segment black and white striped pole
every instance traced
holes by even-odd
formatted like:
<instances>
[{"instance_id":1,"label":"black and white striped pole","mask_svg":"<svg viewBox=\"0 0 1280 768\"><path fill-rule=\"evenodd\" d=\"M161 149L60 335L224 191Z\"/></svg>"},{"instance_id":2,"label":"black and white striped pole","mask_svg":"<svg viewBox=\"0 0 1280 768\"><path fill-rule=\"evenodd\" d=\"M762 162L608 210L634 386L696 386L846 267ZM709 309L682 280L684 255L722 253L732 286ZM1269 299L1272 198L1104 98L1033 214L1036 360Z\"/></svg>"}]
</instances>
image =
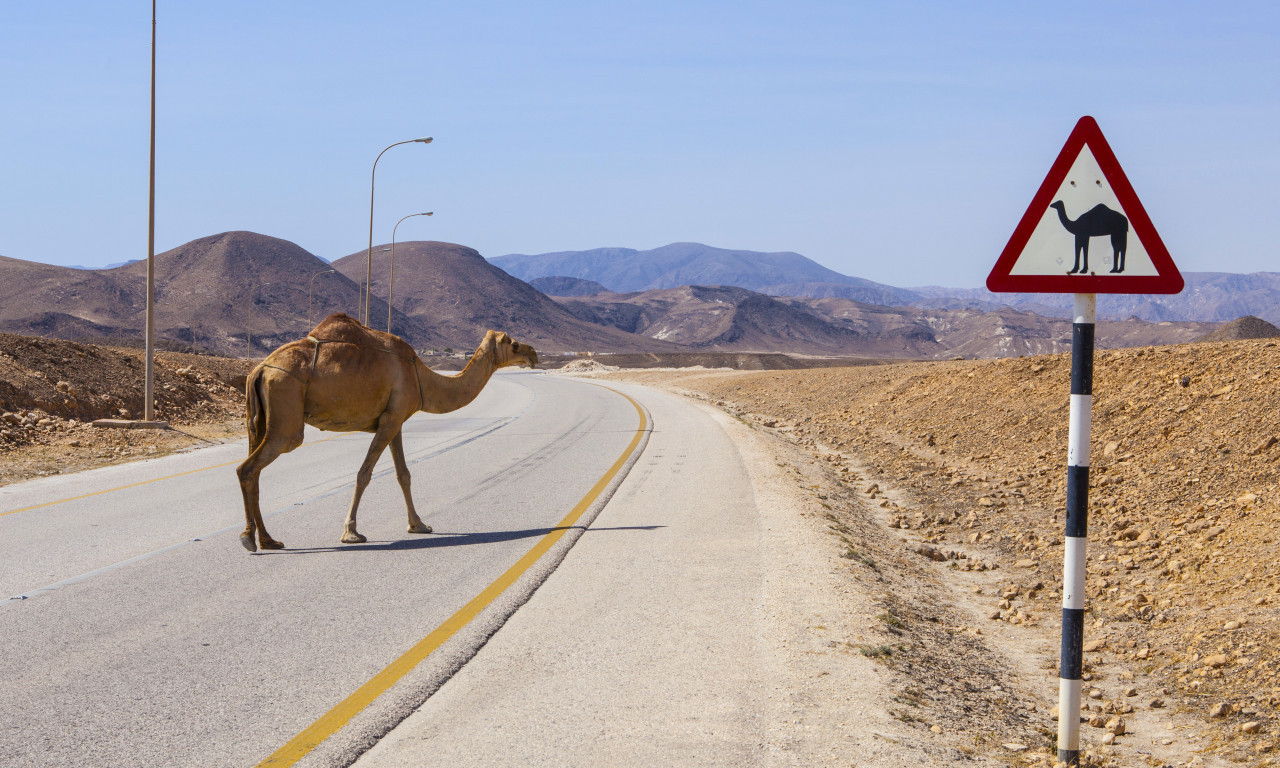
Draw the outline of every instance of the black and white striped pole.
<instances>
[{"instance_id":1,"label":"black and white striped pole","mask_svg":"<svg viewBox=\"0 0 1280 768\"><path fill-rule=\"evenodd\" d=\"M1080 118L986 280L991 292L1072 294L1074 298L1064 568L1059 707L1058 761L1078 767L1079 754L1085 596L1085 581L1096 294L1177 294L1185 283L1093 117L1087 116ZM1110 271L1088 267L1089 240L1108 237L1113 250ZM1073 220L1065 210L1081 211Z\"/></svg>"},{"instance_id":2,"label":"black and white striped pole","mask_svg":"<svg viewBox=\"0 0 1280 768\"><path fill-rule=\"evenodd\" d=\"M1085 607L1086 557L1094 338L1097 294L1074 294L1071 360L1067 482L1060 671L1058 746L1058 761L1073 767L1079 765L1080 714L1082 697L1083 639Z\"/></svg>"}]
</instances>

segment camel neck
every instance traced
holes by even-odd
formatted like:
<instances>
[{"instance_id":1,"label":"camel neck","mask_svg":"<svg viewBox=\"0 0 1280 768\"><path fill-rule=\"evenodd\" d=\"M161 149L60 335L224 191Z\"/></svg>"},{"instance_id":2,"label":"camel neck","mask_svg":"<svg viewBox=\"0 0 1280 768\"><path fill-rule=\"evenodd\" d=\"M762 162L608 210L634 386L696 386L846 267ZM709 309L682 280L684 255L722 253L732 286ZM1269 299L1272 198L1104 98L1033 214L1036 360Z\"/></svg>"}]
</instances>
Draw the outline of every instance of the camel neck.
<instances>
[{"instance_id":1,"label":"camel neck","mask_svg":"<svg viewBox=\"0 0 1280 768\"><path fill-rule=\"evenodd\" d=\"M482 390L496 369L492 356L484 350L478 350L462 371L455 375L448 376L437 373L418 360L419 385L422 399L422 404L420 410L431 413L447 413L461 408L475 399Z\"/></svg>"},{"instance_id":2,"label":"camel neck","mask_svg":"<svg viewBox=\"0 0 1280 768\"><path fill-rule=\"evenodd\" d=\"M1054 206L1062 225L1070 231L1072 231L1073 221L1066 215L1064 207Z\"/></svg>"}]
</instances>

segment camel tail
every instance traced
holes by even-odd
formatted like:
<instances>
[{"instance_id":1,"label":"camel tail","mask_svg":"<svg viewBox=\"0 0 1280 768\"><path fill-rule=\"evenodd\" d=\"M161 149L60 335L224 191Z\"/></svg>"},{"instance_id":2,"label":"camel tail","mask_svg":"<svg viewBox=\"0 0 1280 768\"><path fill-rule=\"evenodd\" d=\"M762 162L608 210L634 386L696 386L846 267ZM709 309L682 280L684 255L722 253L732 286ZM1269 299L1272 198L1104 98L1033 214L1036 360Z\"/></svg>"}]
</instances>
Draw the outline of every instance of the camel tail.
<instances>
[{"instance_id":1,"label":"camel tail","mask_svg":"<svg viewBox=\"0 0 1280 768\"><path fill-rule=\"evenodd\" d=\"M246 379L246 426L248 434L250 454L261 443L265 436L266 426L265 412L262 406L263 397L261 389L261 384L263 369L259 366L254 369Z\"/></svg>"}]
</instances>

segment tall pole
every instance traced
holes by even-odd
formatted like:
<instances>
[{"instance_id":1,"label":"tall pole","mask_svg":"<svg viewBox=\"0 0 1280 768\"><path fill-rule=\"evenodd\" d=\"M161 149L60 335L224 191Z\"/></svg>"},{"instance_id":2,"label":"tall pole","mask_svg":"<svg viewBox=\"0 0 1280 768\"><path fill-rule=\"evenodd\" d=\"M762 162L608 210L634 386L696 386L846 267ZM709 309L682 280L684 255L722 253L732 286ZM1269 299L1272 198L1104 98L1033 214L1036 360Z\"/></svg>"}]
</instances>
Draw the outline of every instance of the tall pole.
<instances>
[{"instance_id":1,"label":"tall pole","mask_svg":"<svg viewBox=\"0 0 1280 768\"><path fill-rule=\"evenodd\" d=\"M155 152L156 76L156 0L153 0L151 64L149 197L147 279L146 293L147 297L145 339L144 421L154 421L154 257L155 205Z\"/></svg>"},{"instance_id":2,"label":"tall pole","mask_svg":"<svg viewBox=\"0 0 1280 768\"><path fill-rule=\"evenodd\" d=\"M434 212L424 212L420 213L410 214L401 218L393 228L393 235L391 249L391 257L390 272L388 294L388 316L387 331L389 335L392 331L392 317L395 259L396 231L401 222L408 218L419 216L432 216Z\"/></svg>"},{"instance_id":3,"label":"tall pole","mask_svg":"<svg viewBox=\"0 0 1280 768\"><path fill-rule=\"evenodd\" d=\"M1058 762L1079 766L1079 747L1085 603L1086 555L1092 391L1096 305L1096 294L1074 294L1072 341L1064 565L1058 730Z\"/></svg>"},{"instance_id":4,"label":"tall pole","mask_svg":"<svg viewBox=\"0 0 1280 768\"><path fill-rule=\"evenodd\" d=\"M369 295L371 275L373 228L374 192L377 162L386 151L395 146L408 143L420 143L429 144L434 140L430 137L423 137L416 139L397 142L385 148L378 155L373 165L371 176L370 212L368 247L366 259L366 267L365 288L363 294L364 301L363 322L367 327L369 320Z\"/></svg>"},{"instance_id":5,"label":"tall pole","mask_svg":"<svg viewBox=\"0 0 1280 768\"><path fill-rule=\"evenodd\" d=\"M336 272L335 268L322 271L313 274L309 282L308 309L308 321L307 326L309 331L312 327L312 296L315 277L325 274L331 274Z\"/></svg>"}]
</instances>

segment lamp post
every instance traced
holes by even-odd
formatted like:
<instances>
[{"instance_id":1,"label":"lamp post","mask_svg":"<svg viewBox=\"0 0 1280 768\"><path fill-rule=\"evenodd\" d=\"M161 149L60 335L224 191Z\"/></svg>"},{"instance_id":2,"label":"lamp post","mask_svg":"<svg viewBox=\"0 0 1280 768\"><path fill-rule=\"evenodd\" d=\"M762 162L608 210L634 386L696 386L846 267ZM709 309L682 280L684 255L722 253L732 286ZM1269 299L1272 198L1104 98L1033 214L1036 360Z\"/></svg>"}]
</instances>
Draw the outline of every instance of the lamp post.
<instances>
[{"instance_id":1,"label":"lamp post","mask_svg":"<svg viewBox=\"0 0 1280 768\"><path fill-rule=\"evenodd\" d=\"M155 161L156 65L156 0L153 0L152 38L151 53L150 131L149 190L148 249L146 276L145 360L143 421L151 423L154 419L154 278L155 186Z\"/></svg>"},{"instance_id":2,"label":"lamp post","mask_svg":"<svg viewBox=\"0 0 1280 768\"><path fill-rule=\"evenodd\" d=\"M247 336L248 355L249 359L253 359L252 350L252 310L254 302L254 291L265 287L273 283L267 282L251 287L249 301L249 314Z\"/></svg>"},{"instance_id":3,"label":"lamp post","mask_svg":"<svg viewBox=\"0 0 1280 768\"><path fill-rule=\"evenodd\" d=\"M391 249L391 259L389 283L388 296L388 318L387 331L390 335L392 331L392 308L394 281L395 257L396 231L401 223L408 218L419 216L432 216L434 212L424 212L411 214L401 218L393 228L393 235Z\"/></svg>"},{"instance_id":4,"label":"lamp post","mask_svg":"<svg viewBox=\"0 0 1280 768\"><path fill-rule=\"evenodd\" d=\"M423 137L415 139L398 142L384 148L375 159L371 174L370 216L368 246L366 260L366 274L364 296L364 305L363 322L367 327L369 320L369 295L371 275L373 227L374 195L377 162L386 151L395 146L410 143L421 143L428 144L434 140L430 137Z\"/></svg>"},{"instance_id":5,"label":"lamp post","mask_svg":"<svg viewBox=\"0 0 1280 768\"><path fill-rule=\"evenodd\" d=\"M312 297L314 282L315 278L321 275L335 273L337 269L327 269L329 270L320 271L313 274L309 282L308 309L308 321L307 326L309 330L312 328Z\"/></svg>"}]
</instances>

